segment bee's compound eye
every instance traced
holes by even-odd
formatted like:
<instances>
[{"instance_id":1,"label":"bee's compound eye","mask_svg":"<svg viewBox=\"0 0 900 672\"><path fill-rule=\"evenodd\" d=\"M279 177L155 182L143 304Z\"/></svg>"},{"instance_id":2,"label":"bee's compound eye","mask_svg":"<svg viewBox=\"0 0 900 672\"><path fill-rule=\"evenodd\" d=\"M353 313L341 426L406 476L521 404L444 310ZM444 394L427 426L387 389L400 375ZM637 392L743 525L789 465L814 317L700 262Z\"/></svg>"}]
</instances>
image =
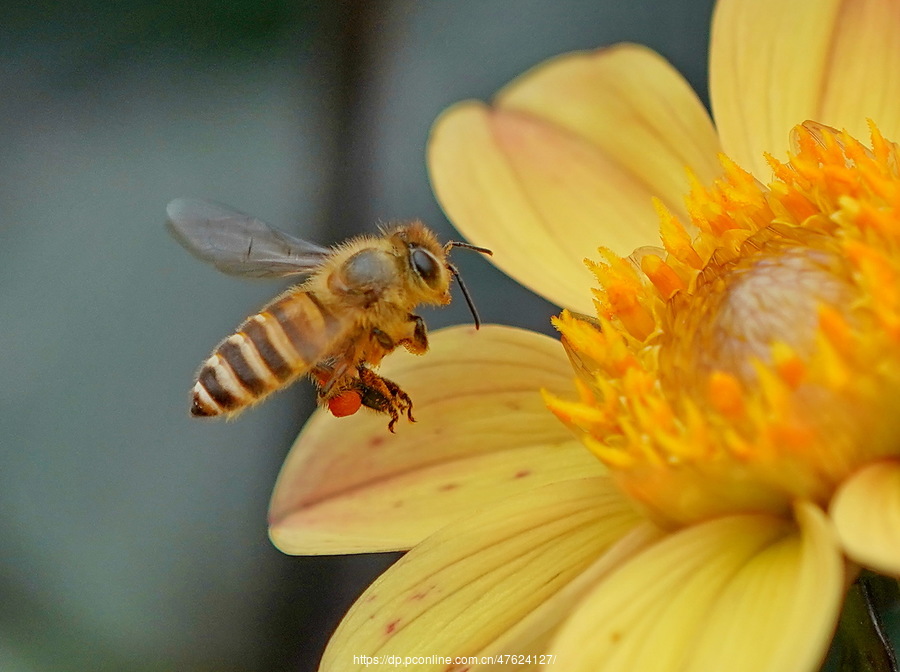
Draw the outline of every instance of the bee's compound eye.
<instances>
[{"instance_id":1,"label":"bee's compound eye","mask_svg":"<svg viewBox=\"0 0 900 672\"><path fill-rule=\"evenodd\" d=\"M422 248L416 247L411 251L411 262L415 270L422 279L429 285L433 285L438 278L440 265L437 259L430 253Z\"/></svg>"}]
</instances>

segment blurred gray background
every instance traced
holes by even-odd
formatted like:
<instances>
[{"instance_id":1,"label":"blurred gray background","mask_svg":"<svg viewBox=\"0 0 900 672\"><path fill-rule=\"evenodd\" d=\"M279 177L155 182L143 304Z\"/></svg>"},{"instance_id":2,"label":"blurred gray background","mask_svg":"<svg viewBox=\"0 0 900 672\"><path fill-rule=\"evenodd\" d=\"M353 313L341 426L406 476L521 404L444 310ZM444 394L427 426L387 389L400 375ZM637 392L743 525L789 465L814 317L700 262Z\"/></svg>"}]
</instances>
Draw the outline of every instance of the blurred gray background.
<instances>
[{"instance_id":1,"label":"blurred gray background","mask_svg":"<svg viewBox=\"0 0 900 672\"><path fill-rule=\"evenodd\" d=\"M553 54L629 40L649 44L669 58L706 97L706 56L712 0L651 1L508 0L199 2L133 0L117 3L88 2L37 2L0 9L0 596L0 670L7 672L88 670L201 671L313 670L330 632L358 593L393 557L289 558L268 544L265 521L268 498L283 456L312 408L312 390L301 384L229 424L188 420L186 399L195 369L219 339L282 287L232 279L198 263L168 238L162 226L166 203L179 195L224 201L304 237L329 244L385 220L421 217L446 238L455 236L430 193L423 158L430 123L445 106L467 97L487 98L511 78ZM458 261L484 320L547 330L554 307L526 292L475 255L458 254ZM432 328L471 320L463 301L424 315Z\"/></svg>"}]
</instances>

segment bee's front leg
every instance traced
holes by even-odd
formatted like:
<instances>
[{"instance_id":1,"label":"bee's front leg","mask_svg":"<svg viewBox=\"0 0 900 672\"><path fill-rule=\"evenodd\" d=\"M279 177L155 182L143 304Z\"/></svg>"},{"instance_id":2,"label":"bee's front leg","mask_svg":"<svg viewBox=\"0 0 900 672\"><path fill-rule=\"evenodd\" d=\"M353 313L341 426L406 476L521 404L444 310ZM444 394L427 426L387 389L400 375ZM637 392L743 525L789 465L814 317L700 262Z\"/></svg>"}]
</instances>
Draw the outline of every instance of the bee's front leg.
<instances>
[{"instance_id":1,"label":"bee's front leg","mask_svg":"<svg viewBox=\"0 0 900 672\"><path fill-rule=\"evenodd\" d=\"M409 314L408 318L412 325L412 333L411 337L403 341L404 346L411 354L422 354L426 352L429 346L426 326L424 321L419 315Z\"/></svg>"},{"instance_id":2,"label":"bee's front leg","mask_svg":"<svg viewBox=\"0 0 900 672\"><path fill-rule=\"evenodd\" d=\"M405 321L398 323L402 326L392 335L379 328L373 328L371 332L372 340L386 352L392 352L399 344L412 354L424 354L428 348L427 328L423 319L419 316L409 313Z\"/></svg>"}]
</instances>

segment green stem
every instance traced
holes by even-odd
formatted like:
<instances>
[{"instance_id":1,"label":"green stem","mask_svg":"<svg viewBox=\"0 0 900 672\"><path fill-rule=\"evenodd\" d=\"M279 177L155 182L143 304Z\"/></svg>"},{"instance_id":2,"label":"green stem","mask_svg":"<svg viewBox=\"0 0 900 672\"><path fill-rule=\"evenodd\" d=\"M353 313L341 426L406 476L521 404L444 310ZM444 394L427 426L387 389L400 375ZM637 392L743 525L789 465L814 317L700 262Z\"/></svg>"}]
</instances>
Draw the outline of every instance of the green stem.
<instances>
[{"instance_id":1,"label":"green stem","mask_svg":"<svg viewBox=\"0 0 900 672\"><path fill-rule=\"evenodd\" d=\"M896 606L900 597L900 590L895 579L863 571L848 592L835 637L836 660L838 672L900 672L895 652L885 630L882 615Z\"/></svg>"}]
</instances>

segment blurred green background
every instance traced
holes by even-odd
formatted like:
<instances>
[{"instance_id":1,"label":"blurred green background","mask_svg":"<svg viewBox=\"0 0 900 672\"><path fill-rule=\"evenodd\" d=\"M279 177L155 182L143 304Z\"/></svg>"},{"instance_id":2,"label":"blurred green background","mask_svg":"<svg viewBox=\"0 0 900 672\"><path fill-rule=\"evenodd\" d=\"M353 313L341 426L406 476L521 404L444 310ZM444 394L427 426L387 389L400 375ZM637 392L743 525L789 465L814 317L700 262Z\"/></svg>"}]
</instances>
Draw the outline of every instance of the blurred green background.
<instances>
[{"instance_id":1,"label":"blurred green background","mask_svg":"<svg viewBox=\"0 0 900 672\"><path fill-rule=\"evenodd\" d=\"M669 58L704 96L711 1L468 0L229 3L127 0L123 2L40 2L3 7L0 28L0 448L0 671L312 671L328 637L348 605L392 557L289 558L268 544L265 521L268 498L281 461L312 407L312 390L301 384L228 424L187 419L187 394L195 369L217 341L281 287L232 279L196 262L166 235L162 225L166 203L177 196L220 200L302 236L327 244L373 228L376 221L421 217L445 239L454 235L429 190L423 154L429 127L443 107L467 97L487 98L508 80L551 55L628 40L649 44ZM519 288L475 254L456 257L484 320L548 330L555 307ZM463 301L424 316L432 328L471 320Z\"/></svg>"}]
</instances>

